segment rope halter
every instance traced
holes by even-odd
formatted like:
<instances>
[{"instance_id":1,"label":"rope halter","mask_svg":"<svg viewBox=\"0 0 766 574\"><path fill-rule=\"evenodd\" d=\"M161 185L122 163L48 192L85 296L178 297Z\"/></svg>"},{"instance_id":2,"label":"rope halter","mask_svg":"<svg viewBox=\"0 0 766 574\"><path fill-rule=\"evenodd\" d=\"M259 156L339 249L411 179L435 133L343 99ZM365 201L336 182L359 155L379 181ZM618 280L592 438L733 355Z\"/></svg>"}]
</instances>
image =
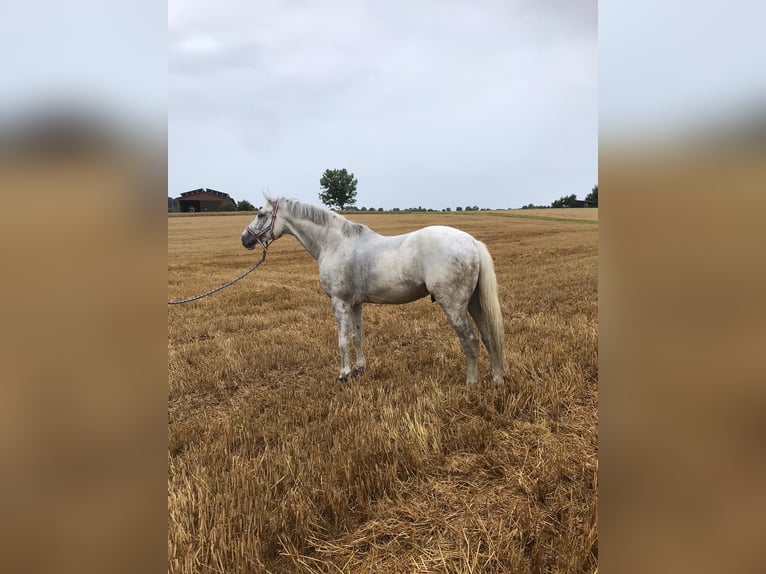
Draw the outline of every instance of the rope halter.
<instances>
[{"instance_id":1,"label":"rope halter","mask_svg":"<svg viewBox=\"0 0 766 574\"><path fill-rule=\"evenodd\" d=\"M270 243L279 238L274 235L274 229L277 213L281 203L281 201L277 201L272 212L272 217L269 226L259 232L255 232L251 227L252 223L247 225L245 229L248 234L255 238L256 242L261 245L265 251ZM264 238L265 234L270 234L270 238Z\"/></svg>"}]
</instances>

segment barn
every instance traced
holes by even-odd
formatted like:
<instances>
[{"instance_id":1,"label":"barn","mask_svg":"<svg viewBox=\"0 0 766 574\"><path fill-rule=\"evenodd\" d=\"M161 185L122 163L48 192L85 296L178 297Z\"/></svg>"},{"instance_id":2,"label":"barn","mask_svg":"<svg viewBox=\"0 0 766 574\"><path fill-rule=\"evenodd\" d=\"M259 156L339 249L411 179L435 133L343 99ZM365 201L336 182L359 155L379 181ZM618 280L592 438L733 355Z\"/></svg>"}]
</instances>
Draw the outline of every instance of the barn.
<instances>
[{"instance_id":1,"label":"barn","mask_svg":"<svg viewBox=\"0 0 766 574\"><path fill-rule=\"evenodd\" d=\"M177 199L180 212L197 212L230 210L236 207L236 201L226 193L208 188L199 188L194 190L183 192Z\"/></svg>"}]
</instances>

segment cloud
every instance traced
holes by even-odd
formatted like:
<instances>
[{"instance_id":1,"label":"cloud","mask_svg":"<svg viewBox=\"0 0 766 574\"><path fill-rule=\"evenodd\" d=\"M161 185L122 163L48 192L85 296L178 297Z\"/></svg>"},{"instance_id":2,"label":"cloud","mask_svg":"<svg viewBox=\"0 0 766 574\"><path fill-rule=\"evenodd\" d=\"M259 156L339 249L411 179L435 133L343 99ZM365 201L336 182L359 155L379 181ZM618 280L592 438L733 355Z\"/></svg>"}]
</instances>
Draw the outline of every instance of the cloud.
<instances>
[{"instance_id":1,"label":"cloud","mask_svg":"<svg viewBox=\"0 0 766 574\"><path fill-rule=\"evenodd\" d=\"M214 5L170 2L169 194L207 185L256 202L261 188L317 203L318 180L325 168L346 167L359 178L359 204L401 208L412 202L435 208L471 202L493 208L547 202L573 192L583 197L596 182L596 2L561 3L556 10L538 8L536 3L349 2L226 2Z\"/></svg>"}]
</instances>

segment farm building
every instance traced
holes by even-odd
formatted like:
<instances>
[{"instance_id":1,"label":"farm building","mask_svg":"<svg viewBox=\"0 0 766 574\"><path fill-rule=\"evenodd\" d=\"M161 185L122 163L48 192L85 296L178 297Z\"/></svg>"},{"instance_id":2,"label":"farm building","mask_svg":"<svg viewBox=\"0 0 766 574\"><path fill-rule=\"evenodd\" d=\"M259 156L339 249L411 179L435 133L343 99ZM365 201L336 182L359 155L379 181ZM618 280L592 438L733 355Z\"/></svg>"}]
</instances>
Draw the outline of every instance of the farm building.
<instances>
[{"instance_id":1,"label":"farm building","mask_svg":"<svg viewBox=\"0 0 766 574\"><path fill-rule=\"evenodd\" d=\"M236 208L236 202L226 193L207 188L199 188L194 190L183 192L177 199L180 212L187 212L221 211L232 207Z\"/></svg>"}]
</instances>

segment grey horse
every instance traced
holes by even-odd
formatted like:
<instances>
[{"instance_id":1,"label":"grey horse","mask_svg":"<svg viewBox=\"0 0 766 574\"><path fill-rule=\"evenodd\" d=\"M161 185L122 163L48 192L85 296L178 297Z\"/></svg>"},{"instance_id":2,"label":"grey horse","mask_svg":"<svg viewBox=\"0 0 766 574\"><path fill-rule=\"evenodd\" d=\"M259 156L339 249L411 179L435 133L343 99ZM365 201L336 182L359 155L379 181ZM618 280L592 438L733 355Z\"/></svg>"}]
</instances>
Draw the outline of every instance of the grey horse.
<instances>
[{"instance_id":1,"label":"grey horse","mask_svg":"<svg viewBox=\"0 0 766 574\"><path fill-rule=\"evenodd\" d=\"M492 258L486 246L465 232L448 226L430 226L404 235L382 236L364 225L352 222L333 212L291 199L276 197L264 193L266 203L242 233L241 240L244 247L252 249L259 244L264 248L286 233L294 236L318 263L321 286L331 300L338 327L341 368L337 381L347 381L349 375L355 377L364 373L366 362L362 346L362 307L364 303L397 304L408 303L428 295L441 306L458 336L466 356L466 382L472 384L478 381L478 341L468 318L469 313L478 327L483 343L489 352L493 383L502 384L506 368L504 357L504 331ZM356 364L352 371L349 355L349 342L355 348Z\"/></svg>"}]
</instances>

